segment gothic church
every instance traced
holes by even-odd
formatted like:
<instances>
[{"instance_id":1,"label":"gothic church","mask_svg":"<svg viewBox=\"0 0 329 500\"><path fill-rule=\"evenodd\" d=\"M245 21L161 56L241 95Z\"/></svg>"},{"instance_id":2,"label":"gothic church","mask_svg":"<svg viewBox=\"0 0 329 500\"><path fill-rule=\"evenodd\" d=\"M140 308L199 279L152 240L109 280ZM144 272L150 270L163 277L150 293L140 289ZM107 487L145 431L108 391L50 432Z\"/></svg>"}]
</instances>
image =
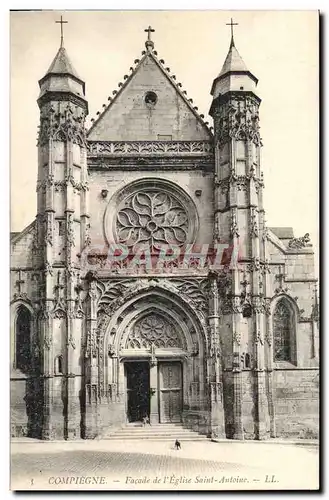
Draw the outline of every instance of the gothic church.
<instances>
[{"instance_id":1,"label":"gothic church","mask_svg":"<svg viewBox=\"0 0 329 500\"><path fill-rule=\"evenodd\" d=\"M263 175L260 162L259 112L261 100L257 94L257 77L248 69L235 46L233 35L222 69L215 67L210 112L214 127L210 127L155 49L151 27L147 29L145 49L123 78L88 130L84 127L88 109L85 84L73 66L62 43L46 74L39 81L40 124L38 146L37 212L35 220L21 232L11 234L11 436L28 436L46 440L110 437L123 428L136 425L147 416L157 426L173 423L209 438L248 439L262 440L274 437L316 437L318 426L319 315L314 267L314 254L308 235L295 237L290 227L266 227L263 203ZM194 248L188 266L178 258L166 258L161 266L148 266L144 259L130 261L138 244L148 244L153 258L158 256L163 244L178 249ZM200 247L222 245L238 250L235 264L229 259L216 268L208 258L204 261ZM109 250L114 243L128 249L127 257L109 259Z\"/></svg>"}]
</instances>

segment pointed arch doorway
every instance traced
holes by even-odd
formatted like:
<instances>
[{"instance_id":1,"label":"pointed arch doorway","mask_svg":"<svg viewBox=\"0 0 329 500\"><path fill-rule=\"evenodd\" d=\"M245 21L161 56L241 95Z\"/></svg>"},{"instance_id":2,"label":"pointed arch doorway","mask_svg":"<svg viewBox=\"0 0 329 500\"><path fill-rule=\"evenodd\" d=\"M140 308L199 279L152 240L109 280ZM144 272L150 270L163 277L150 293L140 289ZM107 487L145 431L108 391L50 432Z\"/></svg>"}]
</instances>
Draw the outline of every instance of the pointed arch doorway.
<instances>
[{"instance_id":1,"label":"pointed arch doorway","mask_svg":"<svg viewBox=\"0 0 329 500\"><path fill-rule=\"evenodd\" d=\"M177 423L182 421L183 399L183 356L186 351L186 343L183 334L173 320L161 311L152 310L145 313L129 326L129 331L125 344L125 359L124 364L126 399L126 417L128 424L142 421L144 417L149 417L152 423Z\"/></svg>"},{"instance_id":2,"label":"pointed arch doorway","mask_svg":"<svg viewBox=\"0 0 329 500\"><path fill-rule=\"evenodd\" d=\"M103 340L103 361L99 367L99 379L104 388L106 400L102 406L102 431L105 435L112 429L128 425L140 425L141 414L149 412L151 424L164 424L180 422L189 427L200 429L203 433L207 433L207 420L208 404L205 389L207 366L204 362L207 338L205 329L198 315L185 298L152 282L139 289L137 293L133 293L109 316L100 314L99 326ZM143 374L135 374L136 384L132 380L131 372L136 370ZM133 408L139 405L138 400L145 402L138 408ZM145 393L141 398L137 391Z\"/></svg>"}]
</instances>

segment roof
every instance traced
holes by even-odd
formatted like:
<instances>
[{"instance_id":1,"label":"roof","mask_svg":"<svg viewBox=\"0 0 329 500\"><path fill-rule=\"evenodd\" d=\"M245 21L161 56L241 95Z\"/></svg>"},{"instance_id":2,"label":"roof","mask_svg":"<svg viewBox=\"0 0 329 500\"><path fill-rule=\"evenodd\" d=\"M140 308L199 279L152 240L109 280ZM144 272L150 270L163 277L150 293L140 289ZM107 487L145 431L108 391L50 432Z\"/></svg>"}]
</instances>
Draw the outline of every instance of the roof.
<instances>
[{"instance_id":1,"label":"roof","mask_svg":"<svg viewBox=\"0 0 329 500\"><path fill-rule=\"evenodd\" d=\"M280 239L290 239L294 237L293 228L291 227L269 227L270 230Z\"/></svg>"},{"instance_id":2,"label":"roof","mask_svg":"<svg viewBox=\"0 0 329 500\"><path fill-rule=\"evenodd\" d=\"M119 98L138 72L143 67L144 63L148 58L158 67L160 71L165 77L166 81L170 83L174 88L177 94L180 96L206 133L208 138L212 140L212 132L207 122L204 118L204 115L198 113L198 108L193 104L193 100L188 97L186 91L182 89L182 84L177 82L176 75L171 74L171 69L165 66L165 61L162 59L158 59L156 50L155 52L152 47L146 43L147 50L142 52L142 58L134 60L135 67L130 67L130 75L124 75L123 82L118 83L119 89L113 91L113 97L108 98L109 102L108 106L104 105L102 111L97 113L97 119L92 120L92 124L88 132L89 140L90 138L90 134L95 128L99 122L118 100Z\"/></svg>"},{"instance_id":3,"label":"roof","mask_svg":"<svg viewBox=\"0 0 329 500\"><path fill-rule=\"evenodd\" d=\"M36 221L34 219L34 221L24 228L22 231L18 232L11 232L10 235L10 243L13 245L15 245L22 237L31 232L34 226Z\"/></svg>"},{"instance_id":4,"label":"roof","mask_svg":"<svg viewBox=\"0 0 329 500\"><path fill-rule=\"evenodd\" d=\"M58 51L46 74L43 78L48 75L52 74L61 75L70 75L79 80L82 81L78 74L74 68L69 58L65 48L61 46Z\"/></svg>"},{"instance_id":5,"label":"roof","mask_svg":"<svg viewBox=\"0 0 329 500\"><path fill-rule=\"evenodd\" d=\"M228 72L243 71L247 72L249 70L248 69L241 57L234 44L234 42L232 43L231 41L231 43L228 54L227 55L221 71L218 76L222 76Z\"/></svg>"},{"instance_id":6,"label":"roof","mask_svg":"<svg viewBox=\"0 0 329 500\"><path fill-rule=\"evenodd\" d=\"M232 37L228 53L225 60L222 68L219 74L216 78L215 81L219 80L226 76L230 74L245 74L249 76L257 85L258 80L250 71L247 67L235 46L233 37Z\"/></svg>"}]
</instances>

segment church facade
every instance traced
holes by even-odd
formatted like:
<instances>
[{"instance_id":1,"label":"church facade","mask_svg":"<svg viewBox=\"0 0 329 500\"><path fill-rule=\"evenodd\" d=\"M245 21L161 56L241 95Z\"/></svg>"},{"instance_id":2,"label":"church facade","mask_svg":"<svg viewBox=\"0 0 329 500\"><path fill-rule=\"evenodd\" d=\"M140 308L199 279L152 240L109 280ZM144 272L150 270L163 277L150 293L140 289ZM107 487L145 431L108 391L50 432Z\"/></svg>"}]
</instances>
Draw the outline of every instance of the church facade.
<instances>
[{"instance_id":1,"label":"church facade","mask_svg":"<svg viewBox=\"0 0 329 500\"><path fill-rule=\"evenodd\" d=\"M257 80L240 57L232 37L226 60L211 89L213 99L209 113L214 124L210 127L155 49L150 27L144 49L87 131L85 125L88 108L85 85L71 63L63 43L39 86L40 122L38 144L37 212L35 220L23 231L11 235L11 436L27 436L44 439L68 439L106 437L128 424L142 421L147 416L153 424L176 423L212 438L263 439L274 437L316 437L318 428L319 346L319 316L313 251L308 235L296 238L290 227L266 227L263 200L264 185L260 157L262 144L259 129L260 99L257 94Z\"/></svg>"}]
</instances>

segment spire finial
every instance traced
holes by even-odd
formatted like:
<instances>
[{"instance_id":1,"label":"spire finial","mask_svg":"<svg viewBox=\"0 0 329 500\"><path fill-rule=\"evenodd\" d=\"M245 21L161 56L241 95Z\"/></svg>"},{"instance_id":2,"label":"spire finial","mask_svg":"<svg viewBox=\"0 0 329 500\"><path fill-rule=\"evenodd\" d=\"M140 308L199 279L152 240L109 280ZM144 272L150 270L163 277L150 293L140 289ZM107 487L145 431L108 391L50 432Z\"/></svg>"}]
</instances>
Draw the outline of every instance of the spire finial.
<instances>
[{"instance_id":1,"label":"spire finial","mask_svg":"<svg viewBox=\"0 0 329 500\"><path fill-rule=\"evenodd\" d=\"M233 26L237 26L238 24L239 23L234 23L232 18L231 17L231 21L232 22L228 23L225 24L231 27L231 40L230 47L234 46L234 37Z\"/></svg>"},{"instance_id":2,"label":"spire finial","mask_svg":"<svg viewBox=\"0 0 329 500\"><path fill-rule=\"evenodd\" d=\"M148 37L146 42L145 43L146 48L149 52L149 50L153 50L154 46L154 42L151 39L151 33L155 32L155 31L150 25L148 28L144 30L144 31L148 33Z\"/></svg>"},{"instance_id":3,"label":"spire finial","mask_svg":"<svg viewBox=\"0 0 329 500\"><path fill-rule=\"evenodd\" d=\"M63 19L61 15L60 21L55 21L55 23L57 23L61 24L61 43L60 47L63 47L64 45L63 28L63 24L65 24L69 22L67 21L63 21Z\"/></svg>"}]
</instances>

